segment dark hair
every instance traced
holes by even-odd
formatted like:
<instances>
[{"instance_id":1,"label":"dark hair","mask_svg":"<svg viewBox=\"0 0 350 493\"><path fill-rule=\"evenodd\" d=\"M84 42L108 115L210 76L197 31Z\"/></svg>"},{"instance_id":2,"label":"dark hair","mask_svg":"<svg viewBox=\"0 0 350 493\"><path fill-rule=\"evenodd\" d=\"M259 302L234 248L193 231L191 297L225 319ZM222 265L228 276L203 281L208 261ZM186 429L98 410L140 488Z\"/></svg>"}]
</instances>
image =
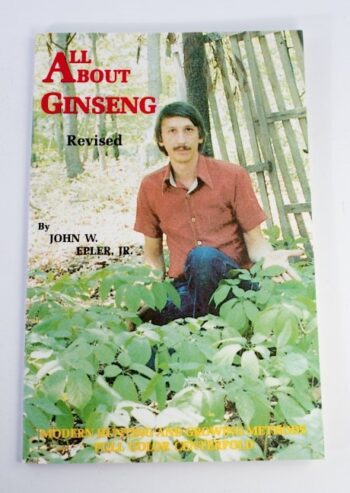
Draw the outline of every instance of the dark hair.
<instances>
[{"instance_id":1,"label":"dark hair","mask_svg":"<svg viewBox=\"0 0 350 493\"><path fill-rule=\"evenodd\" d=\"M187 118L198 128L199 138L203 139L203 142L199 144L198 149L200 152L204 145L206 136L204 124L203 119L201 115L197 109L192 105L186 102L181 101L177 101L164 106L161 110L158 115L155 127L155 137L157 144L159 148L164 154L168 155L168 154L164 147L159 144L160 140L162 139L161 132L161 126L164 119L176 116Z\"/></svg>"}]
</instances>

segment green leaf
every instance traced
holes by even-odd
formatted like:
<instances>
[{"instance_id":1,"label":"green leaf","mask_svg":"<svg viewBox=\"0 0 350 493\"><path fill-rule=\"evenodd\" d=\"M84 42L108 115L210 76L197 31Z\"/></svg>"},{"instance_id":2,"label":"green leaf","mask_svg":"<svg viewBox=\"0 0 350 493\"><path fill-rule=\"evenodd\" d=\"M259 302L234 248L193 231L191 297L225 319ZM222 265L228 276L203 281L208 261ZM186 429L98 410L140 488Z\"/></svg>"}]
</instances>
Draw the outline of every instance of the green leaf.
<instances>
[{"instance_id":1,"label":"green leaf","mask_svg":"<svg viewBox=\"0 0 350 493\"><path fill-rule=\"evenodd\" d=\"M86 428L89 429L95 429L102 428L106 427L107 423L108 415L106 412L102 412L94 411L88 417L86 421Z\"/></svg>"},{"instance_id":2,"label":"green leaf","mask_svg":"<svg viewBox=\"0 0 350 493\"><path fill-rule=\"evenodd\" d=\"M127 286L125 290L124 298L127 308L131 311L135 312L140 307L141 303L141 301L139 291L137 286Z\"/></svg>"},{"instance_id":3,"label":"green leaf","mask_svg":"<svg viewBox=\"0 0 350 493\"><path fill-rule=\"evenodd\" d=\"M227 316L228 318L230 314L234 305L238 302L238 300L234 298L227 301L222 304L219 311L220 315L220 317L224 319L225 320L227 320Z\"/></svg>"},{"instance_id":4,"label":"green leaf","mask_svg":"<svg viewBox=\"0 0 350 493\"><path fill-rule=\"evenodd\" d=\"M220 389L211 390L207 389L202 391L202 410L201 414L205 417L207 423L220 422L224 421L225 407L225 392Z\"/></svg>"},{"instance_id":5,"label":"green leaf","mask_svg":"<svg viewBox=\"0 0 350 493\"><path fill-rule=\"evenodd\" d=\"M40 360L47 359L53 354L53 350L51 349L44 348L44 349L34 351L30 353L30 358L36 359Z\"/></svg>"},{"instance_id":6,"label":"green leaf","mask_svg":"<svg viewBox=\"0 0 350 493\"><path fill-rule=\"evenodd\" d=\"M176 354L178 355L181 362L195 362L202 363L206 362L206 358L203 354L198 348L195 344L191 344L187 342L183 342L178 348Z\"/></svg>"},{"instance_id":7,"label":"green leaf","mask_svg":"<svg viewBox=\"0 0 350 493\"><path fill-rule=\"evenodd\" d=\"M257 345L254 347L254 351L259 353L264 359L268 359L270 357L270 353L269 349L262 345Z\"/></svg>"},{"instance_id":8,"label":"green leaf","mask_svg":"<svg viewBox=\"0 0 350 493\"><path fill-rule=\"evenodd\" d=\"M144 365L143 365L136 363L132 363L134 364L130 365L130 369L134 370L142 375L152 379L155 374L155 372L150 368Z\"/></svg>"},{"instance_id":9,"label":"green leaf","mask_svg":"<svg viewBox=\"0 0 350 493\"><path fill-rule=\"evenodd\" d=\"M308 367L308 363L307 359L303 355L296 353L290 353L282 357L282 362L286 372L293 376L297 376L301 375L307 371Z\"/></svg>"},{"instance_id":10,"label":"green leaf","mask_svg":"<svg viewBox=\"0 0 350 493\"><path fill-rule=\"evenodd\" d=\"M237 391L235 398L235 402L236 408L240 417L245 425L249 425L253 417L255 412L255 408L253 400L249 396L246 392L242 391Z\"/></svg>"},{"instance_id":11,"label":"green leaf","mask_svg":"<svg viewBox=\"0 0 350 493\"><path fill-rule=\"evenodd\" d=\"M101 299L102 300L106 300L114 284L115 278L111 276L103 279L102 280L99 289L99 295Z\"/></svg>"},{"instance_id":12,"label":"green leaf","mask_svg":"<svg viewBox=\"0 0 350 493\"><path fill-rule=\"evenodd\" d=\"M96 348L95 353L97 358L99 362L107 364L109 364L113 362L115 358L115 353L108 345L104 344L98 344Z\"/></svg>"},{"instance_id":13,"label":"green leaf","mask_svg":"<svg viewBox=\"0 0 350 493\"><path fill-rule=\"evenodd\" d=\"M51 420L51 416L49 416L45 413L39 408L33 404L28 404L26 405L25 406L25 412L29 421L30 421L35 428L44 429L45 429L49 428Z\"/></svg>"},{"instance_id":14,"label":"green leaf","mask_svg":"<svg viewBox=\"0 0 350 493\"><path fill-rule=\"evenodd\" d=\"M156 417L150 410L143 408L136 408L131 411L131 415L143 426L149 428L153 428L155 425L156 421Z\"/></svg>"},{"instance_id":15,"label":"green leaf","mask_svg":"<svg viewBox=\"0 0 350 493\"><path fill-rule=\"evenodd\" d=\"M170 356L168 350L165 348L161 350L158 350L155 357L155 361L156 369L159 370L167 370L169 366L170 360Z\"/></svg>"},{"instance_id":16,"label":"green leaf","mask_svg":"<svg viewBox=\"0 0 350 493\"><path fill-rule=\"evenodd\" d=\"M132 363L145 364L148 362L151 357L152 352L151 347L149 340L145 337L137 335L135 335L126 346L126 349Z\"/></svg>"},{"instance_id":17,"label":"green leaf","mask_svg":"<svg viewBox=\"0 0 350 493\"><path fill-rule=\"evenodd\" d=\"M140 375L134 374L133 373L132 378L135 384L138 389L140 394L142 395L150 381L149 379L142 376Z\"/></svg>"},{"instance_id":18,"label":"green leaf","mask_svg":"<svg viewBox=\"0 0 350 493\"><path fill-rule=\"evenodd\" d=\"M127 375L118 375L114 382L113 388L121 395L123 399L138 402L138 394L134 383L131 377Z\"/></svg>"},{"instance_id":19,"label":"green leaf","mask_svg":"<svg viewBox=\"0 0 350 493\"><path fill-rule=\"evenodd\" d=\"M251 426L262 426L270 424L270 418L271 408L267 399L264 395L258 394L254 394L250 393L250 396L254 404L254 408L255 410L254 415L250 423Z\"/></svg>"},{"instance_id":20,"label":"green leaf","mask_svg":"<svg viewBox=\"0 0 350 493\"><path fill-rule=\"evenodd\" d=\"M121 369L119 366L115 365L109 365L105 367L104 372L104 376L107 377L115 377L120 374L122 370Z\"/></svg>"},{"instance_id":21,"label":"green leaf","mask_svg":"<svg viewBox=\"0 0 350 493\"><path fill-rule=\"evenodd\" d=\"M142 394L142 399L143 401L147 401L154 391L155 391L156 385L161 378L162 380L162 376L159 374L154 374L154 375L149 382Z\"/></svg>"},{"instance_id":22,"label":"green leaf","mask_svg":"<svg viewBox=\"0 0 350 493\"><path fill-rule=\"evenodd\" d=\"M245 291L237 286L231 286L231 290L234 295L239 299L243 297L245 293Z\"/></svg>"},{"instance_id":23,"label":"green leaf","mask_svg":"<svg viewBox=\"0 0 350 493\"><path fill-rule=\"evenodd\" d=\"M297 340L299 332L298 325L298 318L293 311L292 307L281 305L274 325L274 330L277 336L279 336L286 326L291 328L291 334L288 343L291 344L295 343Z\"/></svg>"},{"instance_id":24,"label":"green leaf","mask_svg":"<svg viewBox=\"0 0 350 493\"><path fill-rule=\"evenodd\" d=\"M225 300L229 293L231 288L229 285L222 285L217 288L212 297L216 305L217 306Z\"/></svg>"},{"instance_id":25,"label":"green leaf","mask_svg":"<svg viewBox=\"0 0 350 493\"><path fill-rule=\"evenodd\" d=\"M241 350L242 346L239 344L232 344L222 347L214 356L212 361L214 362L212 363L220 367L230 365L232 365L234 358L239 351Z\"/></svg>"},{"instance_id":26,"label":"green leaf","mask_svg":"<svg viewBox=\"0 0 350 493\"><path fill-rule=\"evenodd\" d=\"M260 305L266 305L266 304L269 300L271 296L271 290L265 288L261 288L256 294L256 303Z\"/></svg>"},{"instance_id":27,"label":"green leaf","mask_svg":"<svg viewBox=\"0 0 350 493\"><path fill-rule=\"evenodd\" d=\"M167 302L167 287L161 283L153 283L152 286L152 292L154 296L155 302L155 306L158 310L162 310L165 306Z\"/></svg>"},{"instance_id":28,"label":"green leaf","mask_svg":"<svg viewBox=\"0 0 350 493\"><path fill-rule=\"evenodd\" d=\"M164 378L163 377L157 380L155 387L156 399L157 399L158 405L159 410L163 410L165 408L167 392Z\"/></svg>"},{"instance_id":29,"label":"green leaf","mask_svg":"<svg viewBox=\"0 0 350 493\"><path fill-rule=\"evenodd\" d=\"M183 374L179 372L175 372L174 374L173 372L169 379L170 390L176 392L180 391L184 386L185 380L185 378Z\"/></svg>"},{"instance_id":30,"label":"green leaf","mask_svg":"<svg viewBox=\"0 0 350 493\"><path fill-rule=\"evenodd\" d=\"M282 349L287 345L291 338L292 334L292 329L291 322L288 320L285 325L285 326L279 334L277 338L276 346L278 351Z\"/></svg>"},{"instance_id":31,"label":"green leaf","mask_svg":"<svg viewBox=\"0 0 350 493\"><path fill-rule=\"evenodd\" d=\"M171 283L168 283L166 284L167 288L167 292L170 299L175 305L176 306L179 308L181 307L181 300L180 296L178 292L175 288Z\"/></svg>"},{"instance_id":32,"label":"green leaf","mask_svg":"<svg viewBox=\"0 0 350 493\"><path fill-rule=\"evenodd\" d=\"M52 398L56 401L61 399L63 394L66 382L67 373L63 370L60 370L46 377L43 383L43 387L44 391L47 396Z\"/></svg>"},{"instance_id":33,"label":"green leaf","mask_svg":"<svg viewBox=\"0 0 350 493\"><path fill-rule=\"evenodd\" d=\"M239 330L243 329L247 321L247 318L243 307L243 303L239 301L233 308L231 313L231 317L226 320L230 321L231 325Z\"/></svg>"},{"instance_id":34,"label":"green leaf","mask_svg":"<svg viewBox=\"0 0 350 493\"><path fill-rule=\"evenodd\" d=\"M284 448L276 451L274 455L274 459L283 460L307 460L313 458L310 450L306 447L301 444L292 444Z\"/></svg>"},{"instance_id":35,"label":"green leaf","mask_svg":"<svg viewBox=\"0 0 350 493\"><path fill-rule=\"evenodd\" d=\"M248 300L247 300L243 302L243 304L244 310L246 315L250 321L254 322L256 318L260 312L252 302Z\"/></svg>"},{"instance_id":36,"label":"green leaf","mask_svg":"<svg viewBox=\"0 0 350 493\"><path fill-rule=\"evenodd\" d=\"M96 460L96 454L95 450L91 447L85 447L85 448L78 451L70 461L70 463L88 463L95 462Z\"/></svg>"},{"instance_id":37,"label":"green leaf","mask_svg":"<svg viewBox=\"0 0 350 493\"><path fill-rule=\"evenodd\" d=\"M130 356L129 355L126 351L124 351L120 353L117 358L117 361L121 366L126 367L130 366L131 362Z\"/></svg>"},{"instance_id":38,"label":"green leaf","mask_svg":"<svg viewBox=\"0 0 350 493\"><path fill-rule=\"evenodd\" d=\"M79 370L75 370L68 372L68 377L66 389L67 396L68 402L76 408L81 409L88 403L92 396L92 386L90 381L87 375L83 371Z\"/></svg>"},{"instance_id":39,"label":"green leaf","mask_svg":"<svg viewBox=\"0 0 350 493\"><path fill-rule=\"evenodd\" d=\"M56 416L55 423L56 428L61 429L73 428L74 426L74 418L72 413L68 407L63 401L59 401L56 405L60 409L61 413L60 415Z\"/></svg>"},{"instance_id":40,"label":"green leaf","mask_svg":"<svg viewBox=\"0 0 350 493\"><path fill-rule=\"evenodd\" d=\"M155 309L155 299L154 295L151 290L147 288L148 287L141 285L137 285L137 289L139 296L145 304L151 308Z\"/></svg>"},{"instance_id":41,"label":"green leaf","mask_svg":"<svg viewBox=\"0 0 350 493\"><path fill-rule=\"evenodd\" d=\"M249 376L253 379L257 379L259 375L260 371L260 367L258 358L253 350L249 350L244 352L241 357L241 366L248 372Z\"/></svg>"},{"instance_id":42,"label":"green leaf","mask_svg":"<svg viewBox=\"0 0 350 493\"><path fill-rule=\"evenodd\" d=\"M232 309L228 310L224 317L223 318L231 325L238 330L242 330L247 322L247 318L243 307L243 302L236 302L232 308ZM220 311L220 317L221 315L221 309Z\"/></svg>"},{"instance_id":43,"label":"green leaf","mask_svg":"<svg viewBox=\"0 0 350 493\"><path fill-rule=\"evenodd\" d=\"M296 418L300 418L305 416L305 412L301 406L291 397L283 393L277 393L278 400L281 411L284 416L288 422L292 419Z\"/></svg>"},{"instance_id":44,"label":"green leaf","mask_svg":"<svg viewBox=\"0 0 350 493\"><path fill-rule=\"evenodd\" d=\"M254 322L254 328L255 332L261 333L267 335L271 334L273 329L278 312L278 307L269 307L259 313L256 318Z\"/></svg>"},{"instance_id":45,"label":"green leaf","mask_svg":"<svg viewBox=\"0 0 350 493\"><path fill-rule=\"evenodd\" d=\"M29 421L28 417L24 417L26 418L23 421L23 430L25 434L29 437L33 437L36 436L36 430L32 423Z\"/></svg>"},{"instance_id":46,"label":"green leaf","mask_svg":"<svg viewBox=\"0 0 350 493\"><path fill-rule=\"evenodd\" d=\"M62 356L62 361L66 362L71 366L76 367L79 361L85 359L91 355L93 351L92 346L86 342L82 340L78 341L79 342L74 342L67 348Z\"/></svg>"},{"instance_id":47,"label":"green leaf","mask_svg":"<svg viewBox=\"0 0 350 493\"><path fill-rule=\"evenodd\" d=\"M46 413L50 415L57 415L61 414L61 413L60 409L56 406L54 401L47 397L36 397L35 400L35 405L41 409Z\"/></svg>"}]
</instances>

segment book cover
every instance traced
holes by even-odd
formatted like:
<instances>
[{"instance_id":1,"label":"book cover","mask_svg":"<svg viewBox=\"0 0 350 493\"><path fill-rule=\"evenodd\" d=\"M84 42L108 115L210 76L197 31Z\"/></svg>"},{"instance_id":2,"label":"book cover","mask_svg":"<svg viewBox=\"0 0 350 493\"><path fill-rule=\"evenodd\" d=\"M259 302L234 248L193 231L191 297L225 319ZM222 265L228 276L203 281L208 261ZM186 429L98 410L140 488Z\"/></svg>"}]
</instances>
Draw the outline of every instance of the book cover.
<instances>
[{"instance_id":1,"label":"book cover","mask_svg":"<svg viewBox=\"0 0 350 493\"><path fill-rule=\"evenodd\" d=\"M320 459L324 456L318 348L302 31L281 31L277 32L187 33L49 33L36 36L31 170L30 175L28 285L23 414L23 459L31 463L201 462L294 459ZM211 265L224 262L225 268L216 278L204 263L192 268L199 275L195 290L187 268L192 252L216 256ZM194 175L185 173L194 162ZM206 304L198 301L205 290Z\"/></svg>"}]
</instances>

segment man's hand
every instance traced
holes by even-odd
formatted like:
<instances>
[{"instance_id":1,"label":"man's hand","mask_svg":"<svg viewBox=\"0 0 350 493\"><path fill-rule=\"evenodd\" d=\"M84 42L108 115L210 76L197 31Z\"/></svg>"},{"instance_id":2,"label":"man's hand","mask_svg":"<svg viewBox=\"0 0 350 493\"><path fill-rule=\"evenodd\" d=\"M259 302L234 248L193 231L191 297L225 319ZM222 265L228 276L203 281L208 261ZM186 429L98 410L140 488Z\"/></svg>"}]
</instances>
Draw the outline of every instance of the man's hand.
<instances>
[{"instance_id":1,"label":"man's hand","mask_svg":"<svg viewBox=\"0 0 350 493\"><path fill-rule=\"evenodd\" d=\"M273 248L266 238L262 234L260 226L259 226L245 233L244 232L244 237L250 259L254 262L256 262L263 259L263 268L267 268L273 266L280 266L286 270L280 275L273 278L274 281L278 282L282 282L290 280L301 280L298 274L290 265L288 259L294 256L300 256L304 253L302 249L290 250L274 250Z\"/></svg>"},{"instance_id":2,"label":"man's hand","mask_svg":"<svg viewBox=\"0 0 350 493\"><path fill-rule=\"evenodd\" d=\"M263 269L273 266L279 266L285 269L282 274L273 278L274 281L280 283L286 281L292 280L296 280L300 281L301 279L298 273L291 266L288 261L289 257L300 256L304 253L302 249L289 250L285 250L274 250L265 255L263 262Z\"/></svg>"},{"instance_id":3,"label":"man's hand","mask_svg":"<svg viewBox=\"0 0 350 493\"><path fill-rule=\"evenodd\" d=\"M160 271L160 279L164 279L165 275L165 265L163 253L163 243L162 238L152 238L144 235L144 260L146 265L148 265L154 269Z\"/></svg>"}]
</instances>

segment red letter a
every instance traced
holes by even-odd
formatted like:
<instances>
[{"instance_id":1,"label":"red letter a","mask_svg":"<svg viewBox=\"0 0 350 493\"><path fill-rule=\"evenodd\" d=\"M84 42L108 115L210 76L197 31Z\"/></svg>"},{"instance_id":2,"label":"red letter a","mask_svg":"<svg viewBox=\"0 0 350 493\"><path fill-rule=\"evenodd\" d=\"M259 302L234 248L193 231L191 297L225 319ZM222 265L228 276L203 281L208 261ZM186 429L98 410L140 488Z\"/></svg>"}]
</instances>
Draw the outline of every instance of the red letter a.
<instances>
[{"instance_id":1,"label":"red letter a","mask_svg":"<svg viewBox=\"0 0 350 493\"><path fill-rule=\"evenodd\" d=\"M61 72L62 75L61 82L65 83L76 82L72 75L67 61L64 52L57 52L46 77L41 81L46 83L53 82L52 74L55 72Z\"/></svg>"}]
</instances>

